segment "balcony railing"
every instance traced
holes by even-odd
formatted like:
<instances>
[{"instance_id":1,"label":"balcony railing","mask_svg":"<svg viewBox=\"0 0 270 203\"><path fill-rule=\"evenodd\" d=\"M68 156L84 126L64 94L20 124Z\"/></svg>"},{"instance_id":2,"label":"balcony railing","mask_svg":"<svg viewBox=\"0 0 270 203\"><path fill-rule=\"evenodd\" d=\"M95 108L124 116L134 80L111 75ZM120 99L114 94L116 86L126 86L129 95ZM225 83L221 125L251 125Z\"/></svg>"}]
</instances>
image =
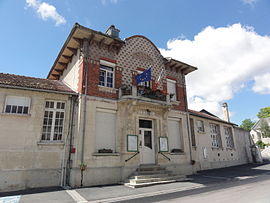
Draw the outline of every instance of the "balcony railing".
<instances>
[{"instance_id":1,"label":"balcony railing","mask_svg":"<svg viewBox=\"0 0 270 203\"><path fill-rule=\"evenodd\" d=\"M125 85L120 88L120 98L123 96L143 97L144 97L155 100L162 101L166 102L170 100L169 99L168 95L159 90L152 90L151 88L143 86L129 86Z\"/></svg>"}]
</instances>

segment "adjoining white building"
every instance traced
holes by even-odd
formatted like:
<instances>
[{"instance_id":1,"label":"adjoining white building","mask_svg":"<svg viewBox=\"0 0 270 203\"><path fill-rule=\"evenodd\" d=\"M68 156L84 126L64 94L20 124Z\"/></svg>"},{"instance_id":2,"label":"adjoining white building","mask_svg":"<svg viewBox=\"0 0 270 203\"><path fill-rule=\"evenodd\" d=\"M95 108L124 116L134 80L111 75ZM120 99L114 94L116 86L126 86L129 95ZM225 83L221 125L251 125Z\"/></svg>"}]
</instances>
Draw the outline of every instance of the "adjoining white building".
<instances>
[{"instance_id":1,"label":"adjoining white building","mask_svg":"<svg viewBox=\"0 0 270 203\"><path fill-rule=\"evenodd\" d=\"M270 144L270 138L268 137L264 137L262 132L261 129L261 124L262 122L266 122L268 125L269 127L270 125L270 117L266 118L262 118L257 121L252 128L250 132L251 136L255 143L258 141L261 141L266 144Z\"/></svg>"},{"instance_id":2,"label":"adjoining white building","mask_svg":"<svg viewBox=\"0 0 270 203\"><path fill-rule=\"evenodd\" d=\"M200 170L237 165L252 162L251 157L249 133L239 128L234 124L223 120L204 110L200 112L188 110L186 91L186 75L196 70L197 68L171 58L164 58L153 42L141 35L132 36L122 41L119 37L119 31L113 25L104 33L95 31L77 24L75 24L59 53L48 75L48 79L36 79L6 74L0 74L0 106L2 110L0 126L2 130L1 136L0 173L0 190L4 191L35 187L42 187L58 185L83 186L109 184L123 182L136 173L147 170L153 177L158 170L170 171L177 179L180 175L188 175ZM152 71L151 81L136 83L135 76L150 67ZM167 178L174 179L173 175Z\"/></svg>"}]
</instances>

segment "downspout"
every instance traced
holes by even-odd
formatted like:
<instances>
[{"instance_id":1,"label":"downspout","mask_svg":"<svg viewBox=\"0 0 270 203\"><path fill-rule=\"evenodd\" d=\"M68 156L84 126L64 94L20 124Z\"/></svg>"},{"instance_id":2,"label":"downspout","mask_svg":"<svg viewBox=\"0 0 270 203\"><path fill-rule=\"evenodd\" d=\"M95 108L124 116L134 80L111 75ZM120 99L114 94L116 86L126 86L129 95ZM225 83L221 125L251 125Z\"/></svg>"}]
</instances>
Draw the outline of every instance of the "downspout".
<instances>
[{"instance_id":1,"label":"downspout","mask_svg":"<svg viewBox=\"0 0 270 203\"><path fill-rule=\"evenodd\" d=\"M85 79L84 88L84 94L81 95L84 96L83 101L84 99L83 108L83 124L82 135L81 152L81 164L84 164L84 145L85 139L86 123L86 114L87 100L87 96L88 90L87 92L88 86L88 67L89 66L85 67L87 63L88 66L88 63L87 62L83 62L84 64L85 74L84 81Z\"/></svg>"},{"instance_id":2,"label":"downspout","mask_svg":"<svg viewBox=\"0 0 270 203\"><path fill-rule=\"evenodd\" d=\"M185 108L187 114L186 115L188 131L189 148L190 159L190 162L193 166L194 162L193 164L194 161L192 155L192 149L191 136L191 132L190 132L191 130L190 121L188 109L187 97L186 92L186 87L185 83L186 83L184 79L184 96L186 105L185 106L186 110Z\"/></svg>"},{"instance_id":3,"label":"downspout","mask_svg":"<svg viewBox=\"0 0 270 203\"><path fill-rule=\"evenodd\" d=\"M65 160L66 148L68 138L70 137L70 142L72 139L72 131L73 119L73 115L74 105L73 98L75 98L76 97L72 96L68 98L72 101L70 101L70 107L69 118L69 122L68 133L64 143L63 156L62 161L61 178L61 186L64 187L66 186L66 172L67 164ZM69 161L70 159L70 149L69 151Z\"/></svg>"},{"instance_id":4,"label":"downspout","mask_svg":"<svg viewBox=\"0 0 270 203\"><path fill-rule=\"evenodd\" d=\"M191 132L190 127L191 129L190 124L189 112L187 111L185 112L187 113L186 116L187 121L188 133L189 147L190 148L189 152L190 156L190 162L193 166L193 160L194 162L192 155L192 149L191 138L191 134L190 130Z\"/></svg>"},{"instance_id":5,"label":"downspout","mask_svg":"<svg viewBox=\"0 0 270 203\"><path fill-rule=\"evenodd\" d=\"M73 133L74 117L74 111L77 97L72 96L71 100L71 104L70 119L69 129L70 135L69 148L69 152L68 161L66 165L66 170L68 167L68 174L65 173L65 185L69 185L70 181L70 177L71 161L71 154L73 138ZM67 178L68 176L68 180Z\"/></svg>"}]
</instances>

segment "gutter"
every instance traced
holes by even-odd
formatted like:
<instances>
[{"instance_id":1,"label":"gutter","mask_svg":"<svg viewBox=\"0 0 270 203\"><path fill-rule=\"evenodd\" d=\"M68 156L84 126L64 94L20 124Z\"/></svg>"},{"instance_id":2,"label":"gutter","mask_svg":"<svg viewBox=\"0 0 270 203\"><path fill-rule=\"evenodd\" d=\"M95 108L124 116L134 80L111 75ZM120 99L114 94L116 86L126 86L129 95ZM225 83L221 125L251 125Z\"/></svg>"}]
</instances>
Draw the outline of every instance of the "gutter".
<instances>
[{"instance_id":1,"label":"gutter","mask_svg":"<svg viewBox=\"0 0 270 203\"><path fill-rule=\"evenodd\" d=\"M36 88L22 87L17 86L5 85L0 84L0 87L15 89L29 90L32 91L44 92L53 93L60 94L71 95L75 95L77 96L78 94L74 92L57 91L55 90L40 89Z\"/></svg>"}]
</instances>

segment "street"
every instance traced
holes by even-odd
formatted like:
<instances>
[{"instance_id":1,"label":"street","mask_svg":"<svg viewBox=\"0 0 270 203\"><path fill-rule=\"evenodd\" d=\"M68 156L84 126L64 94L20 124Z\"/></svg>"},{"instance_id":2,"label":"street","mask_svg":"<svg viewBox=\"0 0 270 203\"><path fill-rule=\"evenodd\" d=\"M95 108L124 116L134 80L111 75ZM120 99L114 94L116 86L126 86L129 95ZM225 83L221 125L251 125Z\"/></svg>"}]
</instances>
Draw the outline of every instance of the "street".
<instances>
[{"instance_id":1,"label":"street","mask_svg":"<svg viewBox=\"0 0 270 203\"><path fill-rule=\"evenodd\" d=\"M252 202L269 203L270 199L269 187L270 183L270 162L262 164L249 164L240 166L204 171L198 173L189 177L190 181L178 182L135 189L126 187L122 185L117 185L94 187L89 187L73 189L54 188L42 189L34 189L26 191L7 193L0 193L0 203L10 202L15 203L44 202L57 203L61 202L70 203L78 202L83 203L90 202L148 202L194 202L198 201L203 202L221 203L226 202Z\"/></svg>"}]
</instances>

